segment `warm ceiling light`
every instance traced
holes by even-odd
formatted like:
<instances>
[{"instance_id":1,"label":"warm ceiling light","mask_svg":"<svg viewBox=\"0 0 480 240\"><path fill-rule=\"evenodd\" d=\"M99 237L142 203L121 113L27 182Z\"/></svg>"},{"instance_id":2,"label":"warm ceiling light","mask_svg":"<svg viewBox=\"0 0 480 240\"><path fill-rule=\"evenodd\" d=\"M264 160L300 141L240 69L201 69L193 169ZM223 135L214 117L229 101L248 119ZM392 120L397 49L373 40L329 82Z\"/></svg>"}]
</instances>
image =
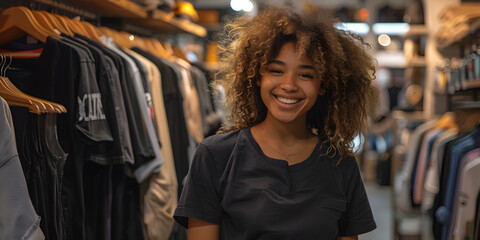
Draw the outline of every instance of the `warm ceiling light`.
<instances>
[{"instance_id":1,"label":"warm ceiling light","mask_svg":"<svg viewBox=\"0 0 480 240\"><path fill-rule=\"evenodd\" d=\"M251 0L231 0L230 3L231 8L236 11L242 11L249 12L253 10L254 6Z\"/></svg>"},{"instance_id":2,"label":"warm ceiling light","mask_svg":"<svg viewBox=\"0 0 480 240\"><path fill-rule=\"evenodd\" d=\"M389 46L391 42L391 38L386 34L382 34L378 36L378 41L380 45L385 47Z\"/></svg>"},{"instance_id":3,"label":"warm ceiling light","mask_svg":"<svg viewBox=\"0 0 480 240\"><path fill-rule=\"evenodd\" d=\"M369 28L368 24L364 23L355 23L347 22L349 23L345 23L335 24L335 27L338 29L355 33L361 35L365 35L369 32L370 28Z\"/></svg>"},{"instance_id":4,"label":"warm ceiling light","mask_svg":"<svg viewBox=\"0 0 480 240\"><path fill-rule=\"evenodd\" d=\"M381 34L397 35L401 35L409 31L410 27L409 24L405 23L375 23L372 28L374 33L378 35Z\"/></svg>"}]
</instances>

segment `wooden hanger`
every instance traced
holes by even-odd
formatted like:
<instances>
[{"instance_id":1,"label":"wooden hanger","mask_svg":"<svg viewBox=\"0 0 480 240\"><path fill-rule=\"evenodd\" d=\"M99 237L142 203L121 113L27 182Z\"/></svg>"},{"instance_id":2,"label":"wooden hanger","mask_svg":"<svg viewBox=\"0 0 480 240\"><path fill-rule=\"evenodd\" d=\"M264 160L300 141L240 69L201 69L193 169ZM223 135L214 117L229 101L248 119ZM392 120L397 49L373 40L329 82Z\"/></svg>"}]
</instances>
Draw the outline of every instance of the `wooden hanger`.
<instances>
[{"instance_id":1,"label":"wooden hanger","mask_svg":"<svg viewBox=\"0 0 480 240\"><path fill-rule=\"evenodd\" d=\"M72 37L75 33L83 35L85 36L86 34L86 32L82 25L78 24L78 22L76 22L69 18L65 16L57 15L60 18L64 20L64 21L72 32L73 32Z\"/></svg>"},{"instance_id":2,"label":"wooden hanger","mask_svg":"<svg viewBox=\"0 0 480 240\"><path fill-rule=\"evenodd\" d=\"M53 17L57 19L64 30L66 32L62 32L64 33L73 36L74 34L74 33L65 19L66 17L61 16L61 15L50 13Z\"/></svg>"},{"instance_id":3,"label":"wooden hanger","mask_svg":"<svg viewBox=\"0 0 480 240\"><path fill-rule=\"evenodd\" d=\"M34 11L36 10L32 11L31 10L33 17L34 15L35 20L43 27L49 31L52 32L56 31L55 30L55 28L47 17L43 14L38 11Z\"/></svg>"},{"instance_id":4,"label":"wooden hanger","mask_svg":"<svg viewBox=\"0 0 480 240\"><path fill-rule=\"evenodd\" d=\"M38 13L42 15L46 18L48 19L48 20L54 28L55 29L56 29L62 33L68 34L69 30L64 27L56 17L52 14L48 12L44 11L37 11Z\"/></svg>"},{"instance_id":5,"label":"wooden hanger","mask_svg":"<svg viewBox=\"0 0 480 240\"><path fill-rule=\"evenodd\" d=\"M478 110L463 110L455 112L455 121L458 127L459 132L463 133L468 131L472 129L476 126L477 126L480 121L480 111Z\"/></svg>"},{"instance_id":6,"label":"wooden hanger","mask_svg":"<svg viewBox=\"0 0 480 240\"><path fill-rule=\"evenodd\" d=\"M147 47L145 45L145 38L137 36L135 38L135 46L145 51L148 51Z\"/></svg>"},{"instance_id":7,"label":"wooden hanger","mask_svg":"<svg viewBox=\"0 0 480 240\"><path fill-rule=\"evenodd\" d=\"M0 76L0 95L6 100L9 105L15 106L19 106L28 107L32 113L33 112L39 114L47 110L44 104L40 104L28 98L26 98L20 93L15 91L15 88L11 85L13 85L9 80L9 79L3 76ZM0 71L3 75L4 71L4 66L7 59L2 55L0 55L1 59L1 69Z\"/></svg>"},{"instance_id":8,"label":"wooden hanger","mask_svg":"<svg viewBox=\"0 0 480 240\"><path fill-rule=\"evenodd\" d=\"M176 56L174 52L171 44L167 42L161 42L157 41L170 56Z\"/></svg>"},{"instance_id":9,"label":"wooden hanger","mask_svg":"<svg viewBox=\"0 0 480 240\"><path fill-rule=\"evenodd\" d=\"M2 58L1 71L2 76L0 76L0 95L6 100L9 105L16 106L21 106L29 108L29 111L37 114L46 113L61 113L67 111L65 107L59 104L32 96L26 94L17 88L8 78L4 76L8 67L9 66L5 67L6 58L1 53L0 56Z\"/></svg>"},{"instance_id":10,"label":"wooden hanger","mask_svg":"<svg viewBox=\"0 0 480 240\"><path fill-rule=\"evenodd\" d=\"M116 45L129 49L131 49L134 45L134 41L129 39L131 35L131 34L125 32L119 31L115 31L113 37L113 39Z\"/></svg>"},{"instance_id":11,"label":"wooden hanger","mask_svg":"<svg viewBox=\"0 0 480 240\"><path fill-rule=\"evenodd\" d=\"M90 38L91 39L98 41L100 41L100 39L98 36L98 35L92 36L90 31L89 31L87 26L82 23L85 23L78 20L71 19L67 17L58 15L60 16L59 17L63 18L67 24L74 33L77 33ZM99 39L94 39L95 36ZM97 33L95 32L94 32L95 34Z\"/></svg>"},{"instance_id":12,"label":"wooden hanger","mask_svg":"<svg viewBox=\"0 0 480 240\"><path fill-rule=\"evenodd\" d=\"M455 121L455 114L451 112L445 112L436 124L436 128L443 129L451 129L458 128L458 126L456 122Z\"/></svg>"},{"instance_id":13,"label":"wooden hanger","mask_svg":"<svg viewBox=\"0 0 480 240\"><path fill-rule=\"evenodd\" d=\"M66 112L66 108L60 104L54 103L50 101L31 96L24 93L15 86L8 78L4 77L3 77L2 81L7 87L10 91L20 97L27 99L32 102L37 104L39 107L37 108L43 109L44 112L52 112L59 113ZM3 76L7 75L6 74L6 71L10 65L11 61L10 62L6 68L3 68L3 64L2 66Z\"/></svg>"},{"instance_id":14,"label":"wooden hanger","mask_svg":"<svg viewBox=\"0 0 480 240\"><path fill-rule=\"evenodd\" d=\"M49 31L40 25L36 20L31 11L24 7L12 7L3 11L0 15L0 45L5 44L22 37L27 34L42 42L46 42L47 37L50 36L58 39L60 36L53 32Z\"/></svg>"},{"instance_id":15,"label":"wooden hanger","mask_svg":"<svg viewBox=\"0 0 480 240\"><path fill-rule=\"evenodd\" d=\"M187 57L184 51L179 48L180 47L175 46L171 46L173 51L175 55L176 56L188 62L188 63L192 63L191 62Z\"/></svg>"},{"instance_id":16,"label":"wooden hanger","mask_svg":"<svg viewBox=\"0 0 480 240\"><path fill-rule=\"evenodd\" d=\"M101 40L99 35L97 31L93 25L85 21L77 21L73 20L73 21L78 23L78 24L83 26L85 30L86 34L86 37L88 37L93 40L98 42L103 43Z\"/></svg>"},{"instance_id":17,"label":"wooden hanger","mask_svg":"<svg viewBox=\"0 0 480 240\"><path fill-rule=\"evenodd\" d=\"M172 56L163 46L158 40L150 38L146 39L145 38L146 47L148 47L149 48L145 51L149 51L151 52L159 57L167 59L171 59L172 57Z\"/></svg>"},{"instance_id":18,"label":"wooden hanger","mask_svg":"<svg viewBox=\"0 0 480 240\"><path fill-rule=\"evenodd\" d=\"M105 27L96 27L95 29L97 33L99 36L103 36L108 38L112 38L113 40L113 37L114 33L112 29Z\"/></svg>"}]
</instances>

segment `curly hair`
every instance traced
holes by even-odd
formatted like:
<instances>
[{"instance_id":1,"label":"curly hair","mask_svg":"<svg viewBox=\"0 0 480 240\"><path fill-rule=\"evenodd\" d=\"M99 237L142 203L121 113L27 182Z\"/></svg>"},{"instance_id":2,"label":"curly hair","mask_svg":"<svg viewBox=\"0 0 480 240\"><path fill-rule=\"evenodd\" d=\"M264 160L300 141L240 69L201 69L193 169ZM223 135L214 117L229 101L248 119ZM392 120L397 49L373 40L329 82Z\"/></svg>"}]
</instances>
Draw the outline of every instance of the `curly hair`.
<instances>
[{"instance_id":1,"label":"curly hair","mask_svg":"<svg viewBox=\"0 0 480 240\"><path fill-rule=\"evenodd\" d=\"M277 56L281 47L289 41L295 42L296 54L302 55L306 54L313 60L315 71L319 74L321 81L321 88L325 90L326 94L318 97L317 101L307 114L307 126L326 136L329 143L328 153L334 156L338 153L340 158L353 155L353 141L354 137L367 127L367 117L373 114L377 96L375 89L371 84L375 74L375 69L372 58L365 52L369 45L363 41L361 37L352 33L335 28L336 19L327 14L323 13L317 8L312 8L302 13L298 13L287 7L271 7L252 18L244 16L234 19L225 25L225 30L219 41L220 53L220 69L216 76L215 84L222 86L225 90L226 95L225 104L229 111L225 125L218 132L228 132L253 126L263 121L267 115L267 110L261 99L259 87L255 84L260 80L260 69Z\"/></svg>"}]
</instances>

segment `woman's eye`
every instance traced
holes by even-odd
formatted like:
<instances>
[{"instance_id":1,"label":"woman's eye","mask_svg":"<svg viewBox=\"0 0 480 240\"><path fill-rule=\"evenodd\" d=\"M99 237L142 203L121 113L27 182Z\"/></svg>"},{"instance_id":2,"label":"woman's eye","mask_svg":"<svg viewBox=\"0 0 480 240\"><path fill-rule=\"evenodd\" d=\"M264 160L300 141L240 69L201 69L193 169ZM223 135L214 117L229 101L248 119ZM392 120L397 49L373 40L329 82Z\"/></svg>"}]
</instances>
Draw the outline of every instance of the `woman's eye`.
<instances>
[{"instance_id":1,"label":"woman's eye","mask_svg":"<svg viewBox=\"0 0 480 240\"><path fill-rule=\"evenodd\" d=\"M275 74L282 74L283 72L283 71L276 69L270 69L269 72Z\"/></svg>"},{"instance_id":2,"label":"woman's eye","mask_svg":"<svg viewBox=\"0 0 480 240\"><path fill-rule=\"evenodd\" d=\"M300 74L299 76L302 78L312 79L315 77L313 75L309 74Z\"/></svg>"}]
</instances>

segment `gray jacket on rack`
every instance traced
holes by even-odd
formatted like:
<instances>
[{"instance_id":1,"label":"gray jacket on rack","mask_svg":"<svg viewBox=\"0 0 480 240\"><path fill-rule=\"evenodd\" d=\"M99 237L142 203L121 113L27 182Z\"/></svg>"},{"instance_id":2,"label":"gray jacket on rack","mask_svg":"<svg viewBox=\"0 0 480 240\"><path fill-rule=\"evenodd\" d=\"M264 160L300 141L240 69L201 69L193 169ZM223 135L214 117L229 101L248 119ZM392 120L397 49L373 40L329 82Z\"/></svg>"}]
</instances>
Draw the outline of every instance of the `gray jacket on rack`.
<instances>
[{"instance_id":1,"label":"gray jacket on rack","mask_svg":"<svg viewBox=\"0 0 480 240\"><path fill-rule=\"evenodd\" d=\"M44 235L40 228L40 218L35 211L28 193L26 181L24 175L18 155L14 135L13 126L11 118L10 110L4 99L0 97L0 239L38 240L45 239Z\"/></svg>"}]
</instances>

